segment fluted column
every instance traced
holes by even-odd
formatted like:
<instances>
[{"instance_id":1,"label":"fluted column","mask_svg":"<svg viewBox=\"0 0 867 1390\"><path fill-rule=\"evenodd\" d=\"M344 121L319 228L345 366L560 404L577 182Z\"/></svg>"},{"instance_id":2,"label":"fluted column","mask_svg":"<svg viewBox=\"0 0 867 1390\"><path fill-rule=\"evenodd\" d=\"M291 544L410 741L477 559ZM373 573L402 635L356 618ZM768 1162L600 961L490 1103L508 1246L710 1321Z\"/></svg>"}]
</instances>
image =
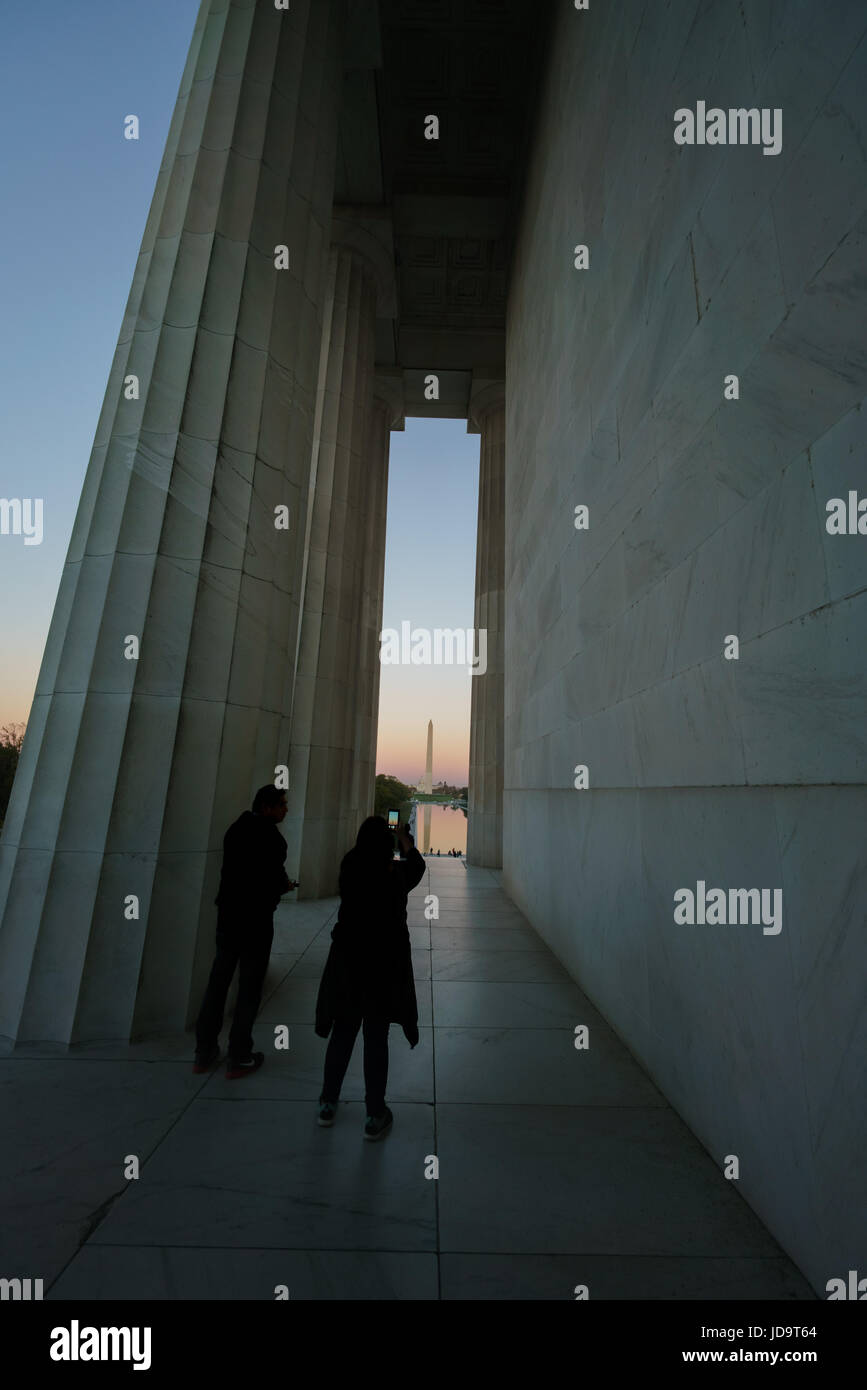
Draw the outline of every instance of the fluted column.
<instances>
[{"instance_id":1,"label":"fluted column","mask_svg":"<svg viewBox=\"0 0 867 1390\"><path fill-rule=\"evenodd\" d=\"M344 0L295 0L288 11L250 0L205 0L200 10L127 308L60 589L6 825L0 874L0 1034L23 1040L79 1041L184 1026L196 1010L213 941L214 907L223 832L285 759L294 659L342 69ZM288 508L289 529L277 528L277 508ZM276 247L286 246L288 269L278 263Z\"/></svg>"},{"instance_id":2,"label":"fluted column","mask_svg":"<svg viewBox=\"0 0 867 1390\"><path fill-rule=\"evenodd\" d=\"M502 867L502 820L504 740L504 675L503 652L504 551L505 411L503 385L495 382L478 393L471 406L470 421L481 433L476 575L475 624L477 632L486 631L487 667L485 674L473 676L471 683L471 713L467 859L473 864L490 867Z\"/></svg>"},{"instance_id":3,"label":"fluted column","mask_svg":"<svg viewBox=\"0 0 867 1390\"><path fill-rule=\"evenodd\" d=\"M383 608L387 498L391 419L391 407L376 395L371 406L365 464L366 518L362 587L361 642L358 670L359 686L359 703L356 730L355 784L353 798L354 819L358 824L373 812L374 800L380 677L380 641Z\"/></svg>"},{"instance_id":4,"label":"fluted column","mask_svg":"<svg viewBox=\"0 0 867 1390\"><path fill-rule=\"evenodd\" d=\"M290 872L299 877L302 897L316 898L336 891L338 863L355 838L356 738L361 695L359 660L363 649L362 616L371 483L368 466L368 436L373 398L376 304L376 285L372 270L355 251L340 245L332 248L328 297L328 338L320 372L319 434L291 736L290 767L290 815L283 827L290 846Z\"/></svg>"}]
</instances>

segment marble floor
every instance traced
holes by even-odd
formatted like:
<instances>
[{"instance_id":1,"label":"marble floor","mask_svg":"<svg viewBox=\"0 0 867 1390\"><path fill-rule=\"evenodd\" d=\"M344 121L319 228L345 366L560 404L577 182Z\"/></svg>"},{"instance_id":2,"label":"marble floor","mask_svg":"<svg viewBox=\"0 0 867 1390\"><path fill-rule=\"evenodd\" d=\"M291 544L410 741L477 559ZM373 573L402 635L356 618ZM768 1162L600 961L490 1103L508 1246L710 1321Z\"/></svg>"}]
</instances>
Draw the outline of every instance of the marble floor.
<instances>
[{"instance_id":1,"label":"marble floor","mask_svg":"<svg viewBox=\"0 0 867 1390\"><path fill-rule=\"evenodd\" d=\"M288 904L278 910L273 955L256 1034L267 1060L260 1073L233 1084L220 1069L203 1078L191 1074L191 1035L124 1047L91 1047L53 1056L50 1049L16 1049L0 1062L2 1093L0 1275L43 1278L46 1299L273 1299L279 1285L294 1299L569 1299L582 1284L593 1299L813 1299L808 1284L505 894L499 873L436 858L410 900L410 920L419 1005L420 1044L412 1051L397 1026L391 1030L388 1100L396 1118L391 1134L377 1145L363 1142L364 1090L359 1037L333 1129L315 1124L326 1043L313 1032L312 1013L338 902ZM573 1047L576 1024L591 1028L590 1050ZM424 894L438 896L439 919L425 921ZM274 1051L274 1029L288 1026L289 1049ZM124 1176L133 1155L140 1163L138 1179Z\"/></svg>"}]
</instances>

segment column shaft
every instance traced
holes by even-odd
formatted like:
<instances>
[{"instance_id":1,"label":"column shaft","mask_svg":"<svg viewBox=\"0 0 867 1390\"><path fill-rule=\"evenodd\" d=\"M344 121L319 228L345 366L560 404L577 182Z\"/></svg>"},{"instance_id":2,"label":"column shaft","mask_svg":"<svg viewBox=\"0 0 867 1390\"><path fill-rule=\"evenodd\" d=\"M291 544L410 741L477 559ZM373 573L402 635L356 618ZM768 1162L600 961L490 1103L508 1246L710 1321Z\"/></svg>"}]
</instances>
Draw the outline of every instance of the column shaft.
<instances>
[{"instance_id":1,"label":"column shaft","mask_svg":"<svg viewBox=\"0 0 867 1390\"><path fill-rule=\"evenodd\" d=\"M365 464L366 496L366 528L362 590L362 642L359 664L360 697L356 733L355 785L353 798L355 819L359 823L373 812L375 783L380 674L380 640L383 606L387 499L390 438L390 410L386 402L376 399L372 403Z\"/></svg>"},{"instance_id":2,"label":"column shaft","mask_svg":"<svg viewBox=\"0 0 867 1390\"><path fill-rule=\"evenodd\" d=\"M364 262L354 252L336 246L331 252L330 335L321 377L319 443L291 738L290 769L290 817L286 824L292 864L304 898L320 897L335 892L340 859L354 841L357 830L357 727L362 698L359 664L364 645L363 602L371 486L368 471L368 434L371 414L375 347L376 289Z\"/></svg>"},{"instance_id":3,"label":"column shaft","mask_svg":"<svg viewBox=\"0 0 867 1390\"><path fill-rule=\"evenodd\" d=\"M477 544L475 619L476 632L487 632L487 672L472 677L467 861L489 867L502 867L502 829L504 722L503 608L505 535L504 530L505 432L505 407L499 403L488 408L480 419L481 431L479 501Z\"/></svg>"}]
</instances>

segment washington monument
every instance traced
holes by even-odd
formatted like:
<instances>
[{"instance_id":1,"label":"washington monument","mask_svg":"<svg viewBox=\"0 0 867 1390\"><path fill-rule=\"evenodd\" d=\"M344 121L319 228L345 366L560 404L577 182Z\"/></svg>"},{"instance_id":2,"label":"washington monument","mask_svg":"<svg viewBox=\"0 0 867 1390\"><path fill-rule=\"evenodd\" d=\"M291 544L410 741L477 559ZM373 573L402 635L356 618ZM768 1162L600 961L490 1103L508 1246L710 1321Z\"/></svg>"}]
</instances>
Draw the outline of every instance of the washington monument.
<instances>
[{"instance_id":1,"label":"washington monument","mask_svg":"<svg viewBox=\"0 0 867 1390\"><path fill-rule=\"evenodd\" d=\"M428 724L426 754L426 761L425 772L419 790L428 794L432 794L432 759L433 737L433 724L431 719Z\"/></svg>"},{"instance_id":2,"label":"washington monument","mask_svg":"<svg viewBox=\"0 0 867 1390\"><path fill-rule=\"evenodd\" d=\"M432 794L432 760L433 738L433 722L429 719L427 734L426 759L425 773L417 790L428 795ZM430 804L426 804L423 809L423 838L422 849L425 854L430 851L431 815L431 809Z\"/></svg>"}]
</instances>

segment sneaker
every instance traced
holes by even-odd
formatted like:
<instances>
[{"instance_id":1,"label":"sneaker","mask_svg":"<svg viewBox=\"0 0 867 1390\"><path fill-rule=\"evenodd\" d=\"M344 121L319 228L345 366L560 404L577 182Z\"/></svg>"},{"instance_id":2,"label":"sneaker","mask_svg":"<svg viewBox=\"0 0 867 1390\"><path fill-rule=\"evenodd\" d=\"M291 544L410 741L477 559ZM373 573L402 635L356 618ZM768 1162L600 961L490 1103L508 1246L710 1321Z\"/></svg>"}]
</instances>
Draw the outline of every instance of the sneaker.
<instances>
[{"instance_id":1,"label":"sneaker","mask_svg":"<svg viewBox=\"0 0 867 1390\"><path fill-rule=\"evenodd\" d=\"M387 1106L382 1115L376 1117L368 1115L364 1129L364 1139L373 1141L381 1139L390 1131L393 1123L393 1114Z\"/></svg>"},{"instance_id":2,"label":"sneaker","mask_svg":"<svg viewBox=\"0 0 867 1390\"><path fill-rule=\"evenodd\" d=\"M336 1104L325 1101L321 1101L318 1116L318 1125L325 1127L329 1127L333 1125L336 1117L337 1109Z\"/></svg>"},{"instance_id":3,"label":"sneaker","mask_svg":"<svg viewBox=\"0 0 867 1390\"><path fill-rule=\"evenodd\" d=\"M255 1052L245 1059L228 1059L227 1063L226 1080L238 1079L248 1075L259 1069L264 1063L264 1052Z\"/></svg>"},{"instance_id":4,"label":"sneaker","mask_svg":"<svg viewBox=\"0 0 867 1390\"><path fill-rule=\"evenodd\" d=\"M196 1051L193 1069L194 1074L202 1074L210 1071L219 1059L220 1055L219 1047L216 1046L209 1051L206 1052Z\"/></svg>"}]
</instances>

